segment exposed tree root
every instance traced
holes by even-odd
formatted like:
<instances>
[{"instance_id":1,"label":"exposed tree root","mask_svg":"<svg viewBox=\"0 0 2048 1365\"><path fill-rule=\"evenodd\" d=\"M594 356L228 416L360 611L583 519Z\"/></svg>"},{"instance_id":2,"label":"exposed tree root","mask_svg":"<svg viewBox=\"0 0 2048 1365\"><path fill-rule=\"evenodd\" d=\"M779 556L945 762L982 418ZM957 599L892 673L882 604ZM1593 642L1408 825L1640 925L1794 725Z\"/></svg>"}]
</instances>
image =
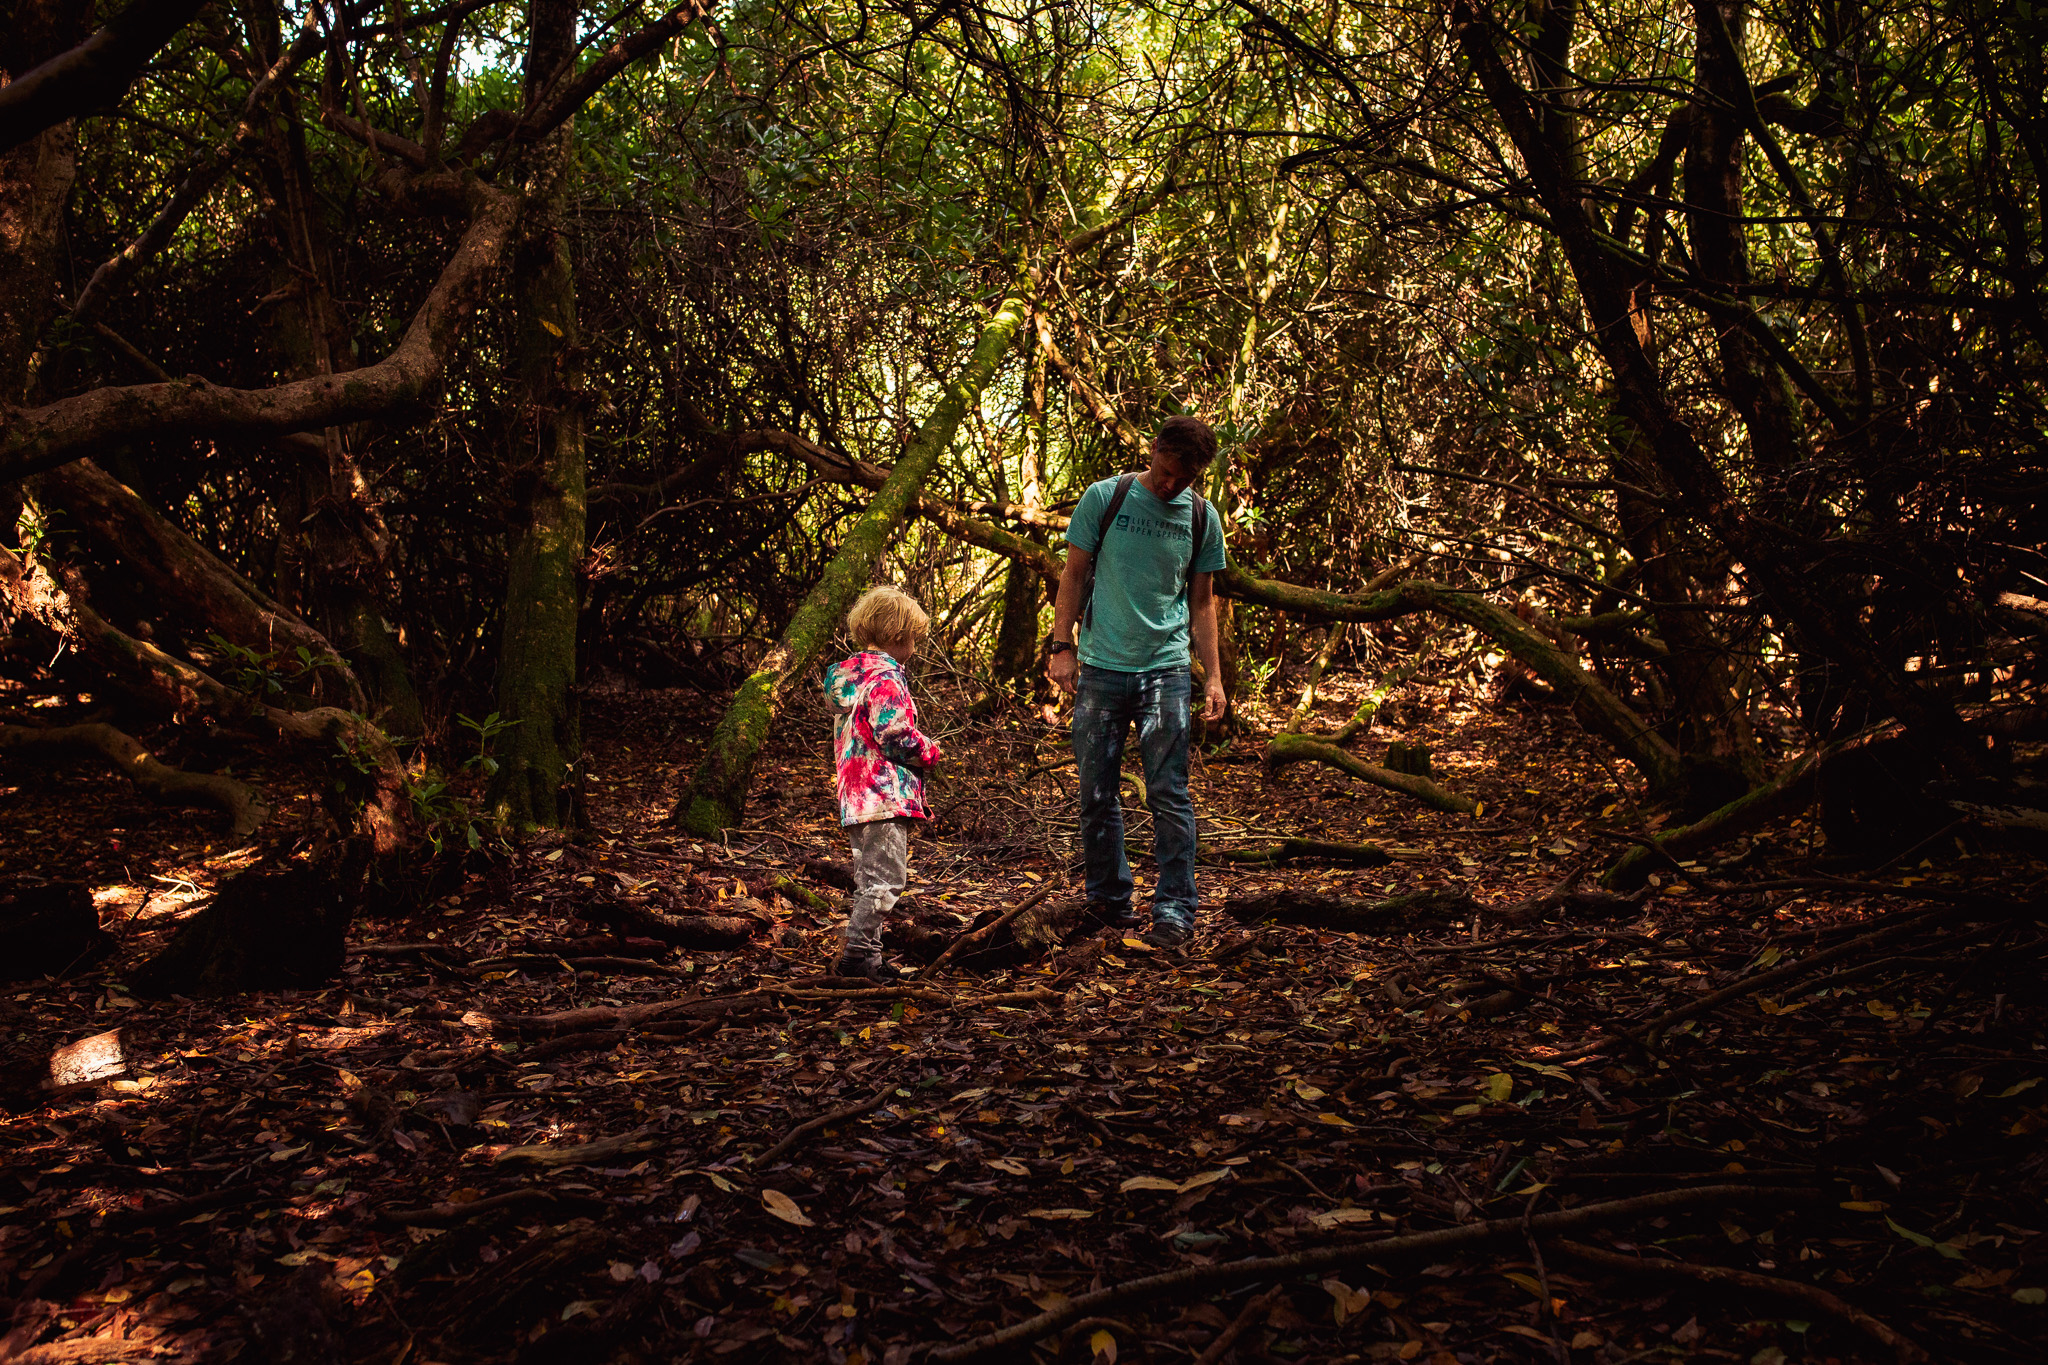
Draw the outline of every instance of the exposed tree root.
<instances>
[{"instance_id":1,"label":"exposed tree root","mask_svg":"<svg viewBox=\"0 0 2048 1365\"><path fill-rule=\"evenodd\" d=\"M0 725L0 754L57 751L93 754L103 758L130 779L141 793L162 804L182 806L213 806L229 816L228 837L238 839L255 831L269 817L270 807L260 791L249 784L221 775L188 772L163 763L134 738L106 723L92 723L46 729L14 725Z\"/></svg>"},{"instance_id":2,"label":"exposed tree root","mask_svg":"<svg viewBox=\"0 0 2048 1365\"><path fill-rule=\"evenodd\" d=\"M1370 764L1339 748L1300 735L1283 733L1273 737L1265 751L1265 763L1270 771L1302 760L1321 762L1360 779L1409 796L1437 809L1452 813L1470 815L1478 812L1480 805L1476 800L1447 791L1428 777L1396 772Z\"/></svg>"}]
</instances>

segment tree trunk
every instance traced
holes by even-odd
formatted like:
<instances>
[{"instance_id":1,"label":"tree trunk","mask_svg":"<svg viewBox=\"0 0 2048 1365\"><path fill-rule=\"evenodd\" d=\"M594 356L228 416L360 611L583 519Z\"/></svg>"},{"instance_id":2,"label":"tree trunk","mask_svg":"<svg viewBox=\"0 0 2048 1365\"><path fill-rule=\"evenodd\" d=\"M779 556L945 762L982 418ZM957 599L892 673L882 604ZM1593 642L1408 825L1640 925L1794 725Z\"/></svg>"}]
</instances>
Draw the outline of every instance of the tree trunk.
<instances>
[{"instance_id":1,"label":"tree trunk","mask_svg":"<svg viewBox=\"0 0 2048 1365\"><path fill-rule=\"evenodd\" d=\"M992 671L997 681L1021 699L1031 689L1037 670L1039 625L1046 595L1037 577L1023 560L1011 559L1006 572L1002 610L992 660ZM1045 438L1046 356L1043 347L1032 345L1027 388L1027 407L1020 473L1020 502L1027 512L1036 510L1042 505ZM1042 544L1044 532L1032 528L1025 535ZM1026 330L1027 345L1034 339Z\"/></svg>"},{"instance_id":2,"label":"tree trunk","mask_svg":"<svg viewBox=\"0 0 2048 1365\"><path fill-rule=\"evenodd\" d=\"M534 152L526 213L514 262L517 319L515 349L522 405L515 439L522 445L511 462L525 488L524 518L510 556L497 693L499 714L511 725L499 742L491 796L492 812L501 823L520 829L559 826L573 818L572 768L581 753L580 728L575 698L578 567L585 549L586 471L581 387L582 371L573 271L562 220L573 150L573 125L567 122ZM573 57L576 6L563 0L533 0L526 80L529 106L538 104L551 78Z\"/></svg>"},{"instance_id":3,"label":"tree trunk","mask_svg":"<svg viewBox=\"0 0 2048 1365\"><path fill-rule=\"evenodd\" d=\"M956 428L989 380L1012 343L1026 312L1022 279L985 323L970 362L948 388L771 650L741 688L717 727L674 816L691 832L709 837L740 822L752 769L791 681L810 672L851 602L866 585L876 562L917 499L919 488L949 446Z\"/></svg>"}]
</instances>

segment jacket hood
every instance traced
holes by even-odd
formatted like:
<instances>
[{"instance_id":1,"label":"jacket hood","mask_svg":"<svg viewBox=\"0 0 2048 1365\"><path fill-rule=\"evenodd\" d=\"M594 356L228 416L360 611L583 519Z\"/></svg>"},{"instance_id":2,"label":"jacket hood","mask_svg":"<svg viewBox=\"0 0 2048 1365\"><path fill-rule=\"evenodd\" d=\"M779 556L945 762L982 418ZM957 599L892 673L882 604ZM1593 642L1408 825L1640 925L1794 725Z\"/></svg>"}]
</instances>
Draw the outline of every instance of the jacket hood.
<instances>
[{"instance_id":1,"label":"jacket hood","mask_svg":"<svg viewBox=\"0 0 2048 1365\"><path fill-rule=\"evenodd\" d=\"M836 709L845 711L854 709L861 688L881 677L901 673L901 665L892 657L879 651L865 651L840 662L827 670L824 681L824 689L828 702Z\"/></svg>"}]
</instances>

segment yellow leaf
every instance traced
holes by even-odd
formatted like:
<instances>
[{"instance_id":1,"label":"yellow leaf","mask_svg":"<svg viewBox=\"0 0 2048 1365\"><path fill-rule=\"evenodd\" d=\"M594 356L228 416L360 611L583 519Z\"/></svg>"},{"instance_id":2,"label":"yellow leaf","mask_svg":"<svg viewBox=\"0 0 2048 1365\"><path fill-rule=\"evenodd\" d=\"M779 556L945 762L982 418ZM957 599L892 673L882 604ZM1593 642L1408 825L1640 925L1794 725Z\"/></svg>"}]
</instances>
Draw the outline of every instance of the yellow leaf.
<instances>
[{"instance_id":1,"label":"yellow leaf","mask_svg":"<svg viewBox=\"0 0 2048 1365\"><path fill-rule=\"evenodd\" d=\"M1326 1095L1325 1091L1312 1085L1297 1081L1293 1085L1294 1094L1304 1102L1313 1103Z\"/></svg>"},{"instance_id":2,"label":"yellow leaf","mask_svg":"<svg viewBox=\"0 0 2048 1365\"><path fill-rule=\"evenodd\" d=\"M1505 1102L1510 1098L1513 1088L1513 1078L1505 1072L1498 1072L1488 1076L1484 1084L1484 1092L1489 1100L1497 1103Z\"/></svg>"},{"instance_id":3,"label":"yellow leaf","mask_svg":"<svg viewBox=\"0 0 2048 1365\"><path fill-rule=\"evenodd\" d=\"M2024 1080L2006 1088L1998 1094L1997 1098L2008 1098L2019 1094L2038 1086L2041 1082L2041 1078L2036 1077Z\"/></svg>"},{"instance_id":4,"label":"yellow leaf","mask_svg":"<svg viewBox=\"0 0 2048 1365\"><path fill-rule=\"evenodd\" d=\"M1540 1283L1534 1277L1522 1272L1507 1272L1504 1277L1526 1291L1539 1298L1543 1297Z\"/></svg>"},{"instance_id":5,"label":"yellow leaf","mask_svg":"<svg viewBox=\"0 0 2048 1365\"><path fill-rule=\"evenodd\" d=\"M554 337L561 338L564 334L563 329L549 320L540 319L540 326Z\"/></svg>"},{"instance_id":6,"label":"yellow leaf","mask_svg":"<svg viewBox=\"0 0 2048 1365\"><path fill-rule=\"evenodd\" d=\"M1179 1185L1179 1190L1183 1193L1212 1184L1225 1178L1231 1172L1226 1168L1217 1168L1188 1178Z\"/></svg>"},{"instance_id":7,"label":"yellow leaf","mask_svg":"<svg viewBox=\"0 0 2048 1365\"><path fill-rule=\"evenodd\" d=\"M1317 1115L1317 1121L1324 1124L1344 1128L1356 1127L1351 1122L1334 1113L1324 1112Z\"/></svg>"},{"instance_id":8,"label":"yellow leaf","mask_svg":"<svg viewBox=\"0 0 2048 1365\"><path fill-rule=\"evenodd\" d=\"M1155 1191L1179 1192L1181 1188L1179 1182L1154 1176L1138 1176L1125 1180L1119 1187L1119 1191L1125 1193L1150 1190Z\"/></svg>"},{"instance_id":9,"label":"yellow leaf","mask_svg":"<svg viewBox=\"0 0 2048 1365\"><path fill-rule=\"evenodd\" d=\"M1848 1211L1870 1213L1882 1212L1888 1208L1888 1204L1882 1201L1857 1200L1841 1202L1840 1207Z\"/></svg>"},{"instance_id":10,"label":"yellow leaf","mask_svg":"<svg viewBox=\"0 0 2048 1365\"><path fill-rule=\"evenodd\" d=\"M792 1225L800 1227L812 1227L817 1225L801 1211L793 1199L781 1192L773 1189L764 1189L762 1193L762 1202L765 1209L770 1215Z\"/></svg>"},{"instance_id":11,"label":"yellow leaf","mask_svg":"<svg viewBox=\"0 0 2048 1365\"><path fill-rule=\"evenodd\" d=\"M1093 1211L1067 1207L1058 1208L1038 1208L1025 1211L1027 1217L1056 1221L1065 1220L1079 1220L1094 1216Z\"/></svg>"},{"instance_id":12,"label":"yellow leaf","mask_svg":"<svg viewBox=\"0 0 2048 1365\"><path fill-rule=\"evenodd\" d=\"M1351 1317L1363 1311L1371 1302L1370 1291L1355 1289L1334 1278L1321 1281L1321 1287L1332 1296L1333 1304L1333 1315L1336 1325L1341 1326Z\"/></svg>"},{"instance_id":13,"label":"yellow leaf","mask_svg":"<svg viewBox=\"0 0 2048 1365\"><path fill-rule=\"evenodd\" d=\"M1106 1328L1095 1330L1089 1340L1089 1346L1095 1357L1106 1365L1113 1365L1117 1358L1117 1344L1113 1332Z\"/></svg>"}]
</instances>

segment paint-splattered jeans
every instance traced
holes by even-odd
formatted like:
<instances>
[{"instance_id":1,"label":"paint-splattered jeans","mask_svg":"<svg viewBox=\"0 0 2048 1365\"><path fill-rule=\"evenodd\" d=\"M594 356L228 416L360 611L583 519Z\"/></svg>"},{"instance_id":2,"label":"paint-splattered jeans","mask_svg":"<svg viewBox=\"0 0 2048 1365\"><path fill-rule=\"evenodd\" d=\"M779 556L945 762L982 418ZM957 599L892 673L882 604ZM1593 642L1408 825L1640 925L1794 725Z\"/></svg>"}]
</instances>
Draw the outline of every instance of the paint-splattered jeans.
<instances>
[{"instance_id":1,"label":"paint-splattered jeans","mask_svg":"<svg viewBox=\"0 0 2048 1365\"><path fill-rule=\"evenodd\" d=\"M1188 788L1188 762L1191 680L1187 667L1127 673L1082 665L1079 674L1072 742L1078 771L1082 844L1088 899L1115 912L1129 909L1134 883L1124 848L1124 825L1119 793L1122 759L1132 721L1137 725L1147 804L1154 818L1154 851L1158 872L1153 900L1154 920L1192 928L1198 900L1195 886L1196 820Z\"/></svg>"},{"instance_id":2,"label":"paint-splattered jeans","mask_svg":"<svg viewBox=\"0 0 2048 1365\"><path fill-rule=\"evenodd\" d=\"M910 831L914 821L908 818L892 818L848 826L847 831L852 847L855 888L849 900L844 949L850 955L873 960L882 950L880 935L884 919L905 888Z\"/></svg>"}]
</instances>

